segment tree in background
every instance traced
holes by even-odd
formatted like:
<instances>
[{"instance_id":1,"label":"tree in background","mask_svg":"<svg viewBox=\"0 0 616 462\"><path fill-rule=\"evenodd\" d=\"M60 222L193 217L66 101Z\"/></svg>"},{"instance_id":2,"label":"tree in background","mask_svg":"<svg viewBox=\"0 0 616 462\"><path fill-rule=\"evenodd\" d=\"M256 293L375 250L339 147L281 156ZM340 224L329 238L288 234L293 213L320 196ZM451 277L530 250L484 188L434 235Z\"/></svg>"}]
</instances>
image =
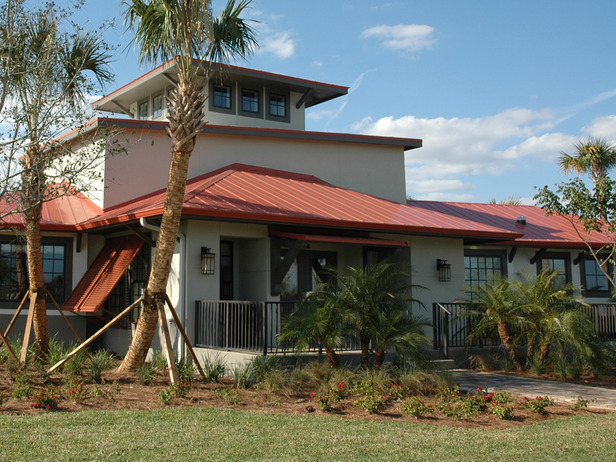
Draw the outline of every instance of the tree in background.
<instances>
[{"instance_id":1,"label":"tree in background","mask_svg":"<svg viewBox=\"0 0 616 462\"><path fill-rule=\"evenodd\" d=\"M167 131L171 141L171 163L161 225L152 266L137 327L128 351L119 369L124 372L134 369L144 361L154 336L158 319L158 303L163 301L179 228L190 156L203 123L204 94L199 82L203 81L203 77L197 77L197 71L201 70L208 76L211 68L207 60L218 63L246 57L257 44L252 27L241 17L250 4L250 0L229 0L219 18L214 18L210 0L135 0L123 2L126 6L125 17L128 27L136 32L134 42L138 47L142 63L154 63L175 59L178 71L178 80L174 96L170 102Z\"/></svg>"},{"instance_id":2,"label":"tree in background","mask_svg":"<svg viewBox=\"0 0 616 462\"><path fill-rule=\"evenodd\" d=\"M545 185L534 197L538 205L544 209L548 215L557 214L567 219L578 236L585 242L588 252L595 260L612 287L616 285L608 266L613 263L616 250L616 183L608 175L609 169L616 164L616 147L602 139L591 138L586 141L580 141L575 145L576 155L563 154L560 162L565 172L574 171L580 174L589 174L593 184L589 188L580 176L559 184L554 192Z\"/></svg>"},{"instance_id":3,"label":"tree in background","mask_svg":"<svg viewBox=\"0 0 616 462\"><path fill-rule=\"evenodd\" d=\"M575 145L575 154L570 155L562 151L559 163L562 169L565 173L575 172L579 174L589 174L594 185L601 179L606 178L609 170L616 165L616 147L604 139L600 138L589 137L587 140L580 140Z\"/></svg>"},{"instance_id":4,"label":"tree in background","mask_svg":"<svg viewBox=\"0 0 616 462\"><path fill-rule=\"evenodd\" d=\"M113 77L107 66L109 59L108 48L97 32L85 32L79 29L69 32L69 12L49 1L39 8L28 9L24 0L10 0L3 5L0 17L0 69L2 121L9 128L0 146L2 158L2 201L12 213L19 213L25 231L29 288L30 294L37 293L33 324L36 354L43 359L48 354L49 336L47 323L45 285L41 252L41 234L40 225L43 202L89 187L106 146L106 137L89 142L89 150L80 149L79 135L70 142L57 139L60 134L86 122L90 115L87 111L86 98Z\"/></svg>"}]
</instances>

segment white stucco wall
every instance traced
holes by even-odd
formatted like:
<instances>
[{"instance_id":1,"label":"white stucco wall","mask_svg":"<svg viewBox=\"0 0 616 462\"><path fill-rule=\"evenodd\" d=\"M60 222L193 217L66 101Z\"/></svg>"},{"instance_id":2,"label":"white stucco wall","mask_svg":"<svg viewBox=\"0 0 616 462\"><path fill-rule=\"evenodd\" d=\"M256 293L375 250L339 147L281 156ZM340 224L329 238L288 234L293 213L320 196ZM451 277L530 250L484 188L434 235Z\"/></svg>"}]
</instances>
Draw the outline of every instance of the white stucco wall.
<instances>
[{"instance_id":1,"label":"white stucco wall","mask_svg":"<svg viewBox=\"0 0 616 462\"><path fill-rule=\"evenodd\" d=\"M190 160L188 178L193 178L233 163L240 163L312 175L335 185L403 203L406 197L404 163L404 153L402 147L336 142L313 141L260 137L230 136L209 134L200 136ZM170 161L170 142L164 131L144 130L130 135L130 141L123 140L128 154L119 154L107 159L104 208L112 206L166 187Z\"/></svg>"}]
</instances>

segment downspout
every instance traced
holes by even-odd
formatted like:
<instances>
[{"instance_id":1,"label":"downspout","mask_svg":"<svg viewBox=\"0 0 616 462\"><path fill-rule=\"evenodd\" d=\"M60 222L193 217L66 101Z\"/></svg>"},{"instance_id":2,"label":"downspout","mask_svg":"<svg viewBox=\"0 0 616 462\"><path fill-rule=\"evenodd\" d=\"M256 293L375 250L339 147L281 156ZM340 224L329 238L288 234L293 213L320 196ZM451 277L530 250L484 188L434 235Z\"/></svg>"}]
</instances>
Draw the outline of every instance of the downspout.
<instances>
[{"instance_id":1,"label":"downspout","mask_svg":"<svg viewBox=\"0 0 616 462\"><path fill-rule=\"evenodd\" d=\"M188 268L186 254L186 236L182 233L178 231L178 236L180 240L180 273L179 277L180 283L179 297L178 306L174 307L177 313L181 306L182 315L180 318L184 327L186 324L186 317L185 300L187 300L187 285L186 281ZM160 234L160 227L148 223L146 218L140 218L139 222L141 227L155 232ZM180 359L185 358L187 350L186 345L178 330L178 349L180 353ZM173 322L172 318L167 320Z\"/></svg>"}]
</instances>

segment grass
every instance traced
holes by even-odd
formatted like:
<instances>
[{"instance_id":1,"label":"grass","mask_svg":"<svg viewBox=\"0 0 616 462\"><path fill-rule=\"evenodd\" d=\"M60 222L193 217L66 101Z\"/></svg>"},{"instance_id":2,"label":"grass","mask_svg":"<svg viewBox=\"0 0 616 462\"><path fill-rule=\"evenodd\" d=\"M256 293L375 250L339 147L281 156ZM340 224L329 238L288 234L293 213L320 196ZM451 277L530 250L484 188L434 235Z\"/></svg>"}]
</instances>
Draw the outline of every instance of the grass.
<instances>
[{"instance_id":1,"label":"grass","mask_svg":"<svg viewBox=\"0 0 616 462\"><path fill-rule=\"evenodd\" d=\"M616 429L616 414L582 415L500 430L441 427L412 423L355 420L319 415L301 416L194 407L143 411L94 411L74 413L49 413L31 416L0 416L0 460L149 460L434 460L478 461L483 460L561 460L616 460L616 445L613 440Z\"/></svg>"}]
</instances>

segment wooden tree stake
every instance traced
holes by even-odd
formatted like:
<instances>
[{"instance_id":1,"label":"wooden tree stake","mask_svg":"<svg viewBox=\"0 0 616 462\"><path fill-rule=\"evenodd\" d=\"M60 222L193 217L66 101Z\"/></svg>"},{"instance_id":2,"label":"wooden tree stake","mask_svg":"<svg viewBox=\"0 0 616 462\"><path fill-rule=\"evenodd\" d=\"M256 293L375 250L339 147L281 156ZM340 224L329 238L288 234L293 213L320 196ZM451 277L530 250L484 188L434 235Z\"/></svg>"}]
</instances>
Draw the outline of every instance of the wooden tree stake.
<instances>
[{"instance_id":1,"label":"wooden tree stake","mask_svg":"<svg viewBox=\"0 0 616 462\"><path fill-rule=\"evenodd\" d=\"M179 382L179 377L177 371L174 352L165 312L165 300L157 297L156 302L159 313L159 319L162 336L162 344L167 360L171 384L175 384Z\"/></svg>"},{"instance_id":2,"label":"wooden tree stake","mask_svg":"<svg viewBox=\"0 0 616 462\"><path fill-rule=\"evenodd\" d=\"M189 351L194 362L201 376L205 379L206 377L204 372L199 362L181 322L168 296L169 295L165 295L167 304L170 309L172 315Z\"/></svg>"},{"instance_id":3,"label":"wooden tree stake","mask_svg":"<svg viewBox=\"0 0 616 462\"><path fill-rule=\"evenodd\" d=\"M73 356L80 351L85 348L110 328L114 325L128 313L132 309L140 303L144 299L141 296L139 299L125 309L93 335L72 351L60 361L50 368L47 372L51 373L60 367L65 363Z\"/></svg>"}]
</instances>

